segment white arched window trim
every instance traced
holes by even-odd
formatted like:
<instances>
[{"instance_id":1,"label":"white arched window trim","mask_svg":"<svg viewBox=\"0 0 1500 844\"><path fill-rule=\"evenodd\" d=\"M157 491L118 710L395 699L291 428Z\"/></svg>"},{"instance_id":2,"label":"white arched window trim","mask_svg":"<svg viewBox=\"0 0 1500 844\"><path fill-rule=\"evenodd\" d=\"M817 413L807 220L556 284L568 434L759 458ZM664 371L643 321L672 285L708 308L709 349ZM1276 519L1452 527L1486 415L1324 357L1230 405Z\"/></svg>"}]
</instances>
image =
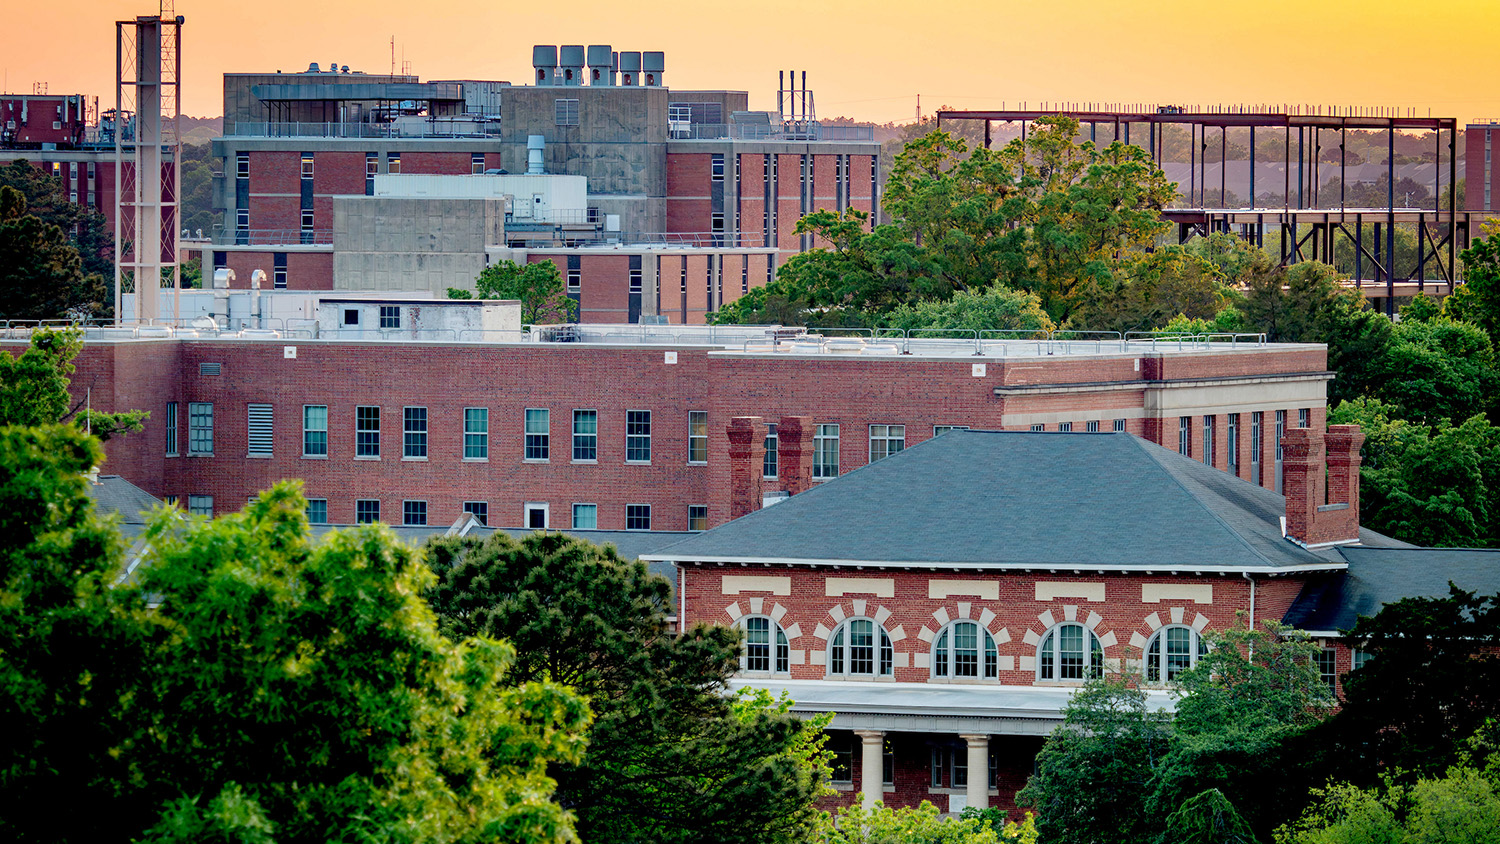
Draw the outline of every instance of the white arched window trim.
<instances>
[{"instance_id":1,"label":"white arched window trim","mask_svg":"<svg viewBox=\"0 0 1500 844\"><path fill-rule=\"evenodd\" d=\"M745 634L740 660L740 671L753 674L788 674L790 670L790 649L788 637L784 629L771 617L763 615L747 615L738 620L736 624Z\"/></svg>"},{"instance_id":2,"label":"white arched window trim","mask_svg":"<svg viewBox=\"0 0 1500 844\"><path fill-rule=\"evenodd\" d=\"M957 619L944 626L933 639L931 658L931 676L936 679L951 680L994 680L998 678L998 649L994 637L984 626L973 620Z\"/></svg>"},{"instance_id":3,"label":"white arched window trim","mask_svg":"<svg viewBox=\"0 0 1500 844\"><path fill-rule=\"evenodd\" d=\"M827 672L830 676L888 678L893 677L894 661L894 648L889 632L872 618L856 617L842 621L829 638L826 658Z\"/></svg>"},{"instance_id":4,"label":"white arched window trim","mask_svg":"<svg viewBox=\"0 0 1500 844\"><path fill-rule=\"evenodd\" d=\"M1181 672L1196 666L1199 659L1207 653L1207 647L1198 631L1187 625L1173 624L1159 628L1152 636L1144 649L1142 673L1147 683L1156 684L1173 682Z\"/></svg>"},{"instance_id":5,"label":"white arched window trim","mask_svg":"<svg viewBox=\"0 0 1500 844\"><path fill-rule=\"evenodd\" d=\"M1075 621L1068 621L1054 625L1042 637L1037 649L1036 663L1037 679L1041 681L1079 682L1102 676L1104 664L1102 644L1098 635L1083 623Z\"/></svg>"}]
</instances>

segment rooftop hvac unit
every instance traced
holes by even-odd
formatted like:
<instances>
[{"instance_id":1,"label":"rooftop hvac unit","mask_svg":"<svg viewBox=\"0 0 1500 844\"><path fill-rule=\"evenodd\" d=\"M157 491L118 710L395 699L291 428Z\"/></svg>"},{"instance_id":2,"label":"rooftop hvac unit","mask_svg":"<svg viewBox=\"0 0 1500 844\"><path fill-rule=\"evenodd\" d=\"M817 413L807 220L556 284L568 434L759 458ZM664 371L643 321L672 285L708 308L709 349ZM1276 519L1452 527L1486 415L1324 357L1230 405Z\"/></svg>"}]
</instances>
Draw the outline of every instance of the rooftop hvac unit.
<instances>
[{"instance_id":1,"label":"rooftop hvac unit","mask_svg":"<svg viewBox=\"0 0 1500 844\"><path fill-rule=\"evenodd\" d=\"M587 62L589 70L589 85L614 86L614 54L610 45L592 45L587 48Z\"/></svg>"},{"instance_id":2,"label":"rooftop hvac unit","mask_svg":"<svg viewBox=\"0 0 1500 844\"><path fill-rule=\"evenodd\" d=\"M535 45L533 49L533 60L535 84L539 86L549 86L554 84L554 78L558 62L558 51L556 46L548 45Z\"/></svg>"},{"instance_id":3,"label":"rooftop hvac unit","mask_svg":"<svg viewBox=\"0 0 1500 844\"><path fill-rule=\"evenodd\" d=\"M619 52L618 57L618 65L620 73L620 85L625 86L635 86L639 84L642 59L642 54L638 52Z\"/></svg>"},{"instance_id":4,"label":"rooftop hvac unit","mask_svg":"<svg viewBox=\"0 0 1500 844\"><path fill-rule=\"evenodd\" d=\"M664 65L664 52L658 51L647 51L642 54L642 84L649 87L659 87L664 85L663 77Z\"/></svg>"},{"instance_id":5,"label":"rooftop hvac unit","mask_svg":"<svg viewBox=\"0 0 1500 844\"><path fill-rule=\"evenodd\" d=\"M582 45L566 45L561 47L559 64L560 78L561 84L567 86L581 85L583 80L585 49Z\"/></svg>"}]
</instances>

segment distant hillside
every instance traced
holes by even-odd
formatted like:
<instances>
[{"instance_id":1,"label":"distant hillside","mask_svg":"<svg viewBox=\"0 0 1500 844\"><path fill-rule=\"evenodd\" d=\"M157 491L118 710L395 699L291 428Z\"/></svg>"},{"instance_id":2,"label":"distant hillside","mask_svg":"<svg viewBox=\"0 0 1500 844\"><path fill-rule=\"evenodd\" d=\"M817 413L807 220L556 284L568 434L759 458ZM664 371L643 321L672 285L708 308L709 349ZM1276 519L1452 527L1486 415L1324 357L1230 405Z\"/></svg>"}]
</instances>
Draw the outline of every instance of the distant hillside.
<instances>
[{"instance_id":1,"label":"distant hillside","mask_svg":"<svg viewBox=\"0 0 1500 844\"><path fill-rule=\"evenodd\" d=\"M186 144L206 144L212 139L222 135L223 117L203 117L203 118L183 116L179 119L182 136L182 142Z\"/></svg>"}]
</instances>

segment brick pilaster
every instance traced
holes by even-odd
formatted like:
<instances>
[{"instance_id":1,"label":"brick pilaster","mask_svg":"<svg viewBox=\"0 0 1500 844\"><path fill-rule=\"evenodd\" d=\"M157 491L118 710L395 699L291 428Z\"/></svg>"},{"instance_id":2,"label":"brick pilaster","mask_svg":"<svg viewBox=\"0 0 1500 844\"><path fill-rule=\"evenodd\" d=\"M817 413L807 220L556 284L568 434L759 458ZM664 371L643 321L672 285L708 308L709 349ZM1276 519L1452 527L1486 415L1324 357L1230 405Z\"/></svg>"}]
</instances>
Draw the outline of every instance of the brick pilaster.
<instances>
[{"instance_id":1,"label":"brick pilaster","mask_svg":"<svg viewBox=\"0 0 1500 844\"><path fill-rule=\"evenodd\" d=\"M762 499L761 481L764 465L766 427L760 417L735 417L730 420L727 430L728 443L730 501L729 514L730 519L736 519L760 508Z\"/></svg>"},{"instance_id":2,"label":"brick pilaster","mask_svg":"<svg viewBox=\"0 0 1500 844\"><path fill-rule=\"evenodd\" d=\"M811 487L812 465L812 442L814 431L811 417L801 416L782 416L778 423L778 477L782 488L792 496Z\"/></svg>"}]
</instances>

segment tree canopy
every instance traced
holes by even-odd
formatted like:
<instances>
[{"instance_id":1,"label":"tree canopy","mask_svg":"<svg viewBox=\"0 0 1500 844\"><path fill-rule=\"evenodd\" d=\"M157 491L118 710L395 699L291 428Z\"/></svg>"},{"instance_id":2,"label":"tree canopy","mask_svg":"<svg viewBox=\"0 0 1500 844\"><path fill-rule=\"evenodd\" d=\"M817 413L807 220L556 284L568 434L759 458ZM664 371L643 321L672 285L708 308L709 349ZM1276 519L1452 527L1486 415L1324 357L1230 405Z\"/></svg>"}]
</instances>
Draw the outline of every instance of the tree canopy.
<instances>
[{"instance_id":1,"label":"tree canopy","mask_svg":"<svg viewBox=\"0 0 1500 844\"><path fill-rule=\"evenodd\" d=\"M577 317L578 302L565 295L562 279L555 264L549 260L523 264L507 260L502 260L485 268L476 279L474 293L458 288L448 288L448 297L456 299L500 299L519 300L522 308L522 322L526 325L574 321Z\"/></svg>"},{"instance_id":2,"label":"tree canopy","mask_svg":"<svg viewBox=\"0 0 1500 844\"><path fill-rule=\"evenodd\" d=\"M141 430L150 412L141 411L105 412L94 410L84 402L72 402L68 388L75 367L72 362L82 348L81 334L75 330L42 330L33 331L27 350L14 357L7 351L0 350L0 425L35 426L72 420L102 441L119 434Z\"/></svg>"},{"instance_id":3,"label":"tree canopy","mask_svg":"<svg viewBox=\"0 0 1500 844\"><path fill-rule=\"evenodd\" d=\"M622 560L613 549L556 534L535 534L518 541L498 532L487 539L441 537L429 544L430 563L439 580L427 594L445 633L455 637L489 635L514 642L518 655L511 682L547 677L588 695L596 715L583 761L555 766L559 800L577 813L579 834L591 842L793 842L803 840L818 821L813 802L823 792L827 774L821 721L804 722L789 713L786 702L760 697L733 699L726 694L728 677L738 668L739 632L718 625L700 625L673 636L666 625L671 585L639 562Z\"/></svg>"}]
</instances>

